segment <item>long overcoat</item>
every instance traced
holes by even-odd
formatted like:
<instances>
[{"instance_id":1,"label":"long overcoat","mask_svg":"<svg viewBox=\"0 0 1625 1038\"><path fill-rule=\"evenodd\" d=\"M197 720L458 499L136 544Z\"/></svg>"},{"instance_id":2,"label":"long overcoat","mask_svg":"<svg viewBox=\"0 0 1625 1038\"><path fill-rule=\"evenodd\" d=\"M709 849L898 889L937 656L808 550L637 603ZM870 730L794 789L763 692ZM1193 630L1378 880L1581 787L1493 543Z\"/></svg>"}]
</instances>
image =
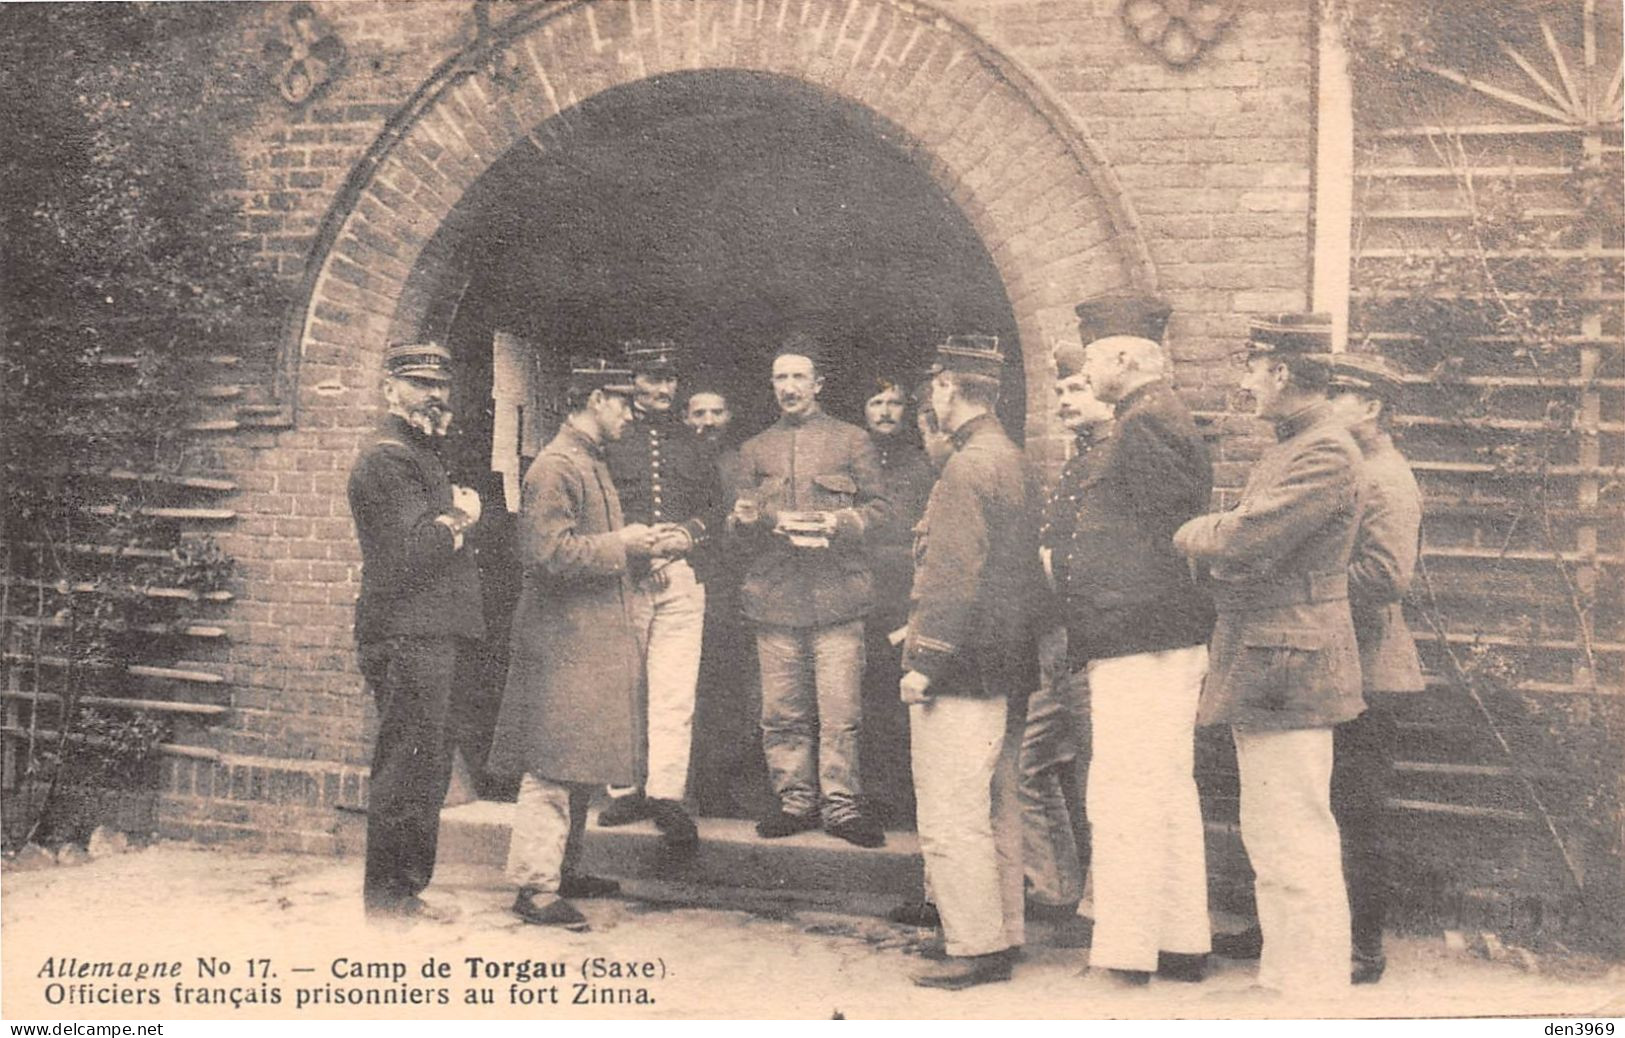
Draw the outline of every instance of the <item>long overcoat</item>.
<instances>
[{"instance_id":1,"label":"long overcoat","mask_svg":"<svg viewBox=\"0 0 1625 1038\"><path fill-rule=\"evenodd\" d=\"M525 477L520 525L522 588L513 618L510 668L488 766L494 774L512 776L524 771L555 781L635 786L646 773L646 723L640 647L631 620L630 607L635 591L628 574L620 507L600 446L568 423L538 457Z\"/></svg>"},{"instance_id":2,"label":"long overcoat","mask_svg":"<svg viewBox=\"0 0 1625 1038\"><path fill-rule=\"evenodd\" d=\"M1350 612L1348 566L1357 532L1362 498L1362 457L1345 426L1322 400L1277 423L1277 444L1265 451L1255 465L1235 509L1192 518L1175 533L1175 544L1188 556L1209 565L1217 615L1197 723L1226 724L1245 729L1278 730L1329 727L1358 716L1364 709L1358 651Z\"/></svg>"}]
</instances>

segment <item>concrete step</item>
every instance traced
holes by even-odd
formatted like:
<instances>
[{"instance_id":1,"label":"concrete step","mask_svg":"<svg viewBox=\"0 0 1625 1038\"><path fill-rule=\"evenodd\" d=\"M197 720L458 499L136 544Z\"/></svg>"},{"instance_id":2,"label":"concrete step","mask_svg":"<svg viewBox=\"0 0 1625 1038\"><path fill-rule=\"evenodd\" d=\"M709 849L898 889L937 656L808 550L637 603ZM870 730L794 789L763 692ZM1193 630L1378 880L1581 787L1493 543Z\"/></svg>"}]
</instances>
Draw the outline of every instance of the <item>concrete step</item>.
<instances>
[{"instance_id":1,"label":"concrete step","mask_svg":"<svg viewBox=\"0 0 1625 1038\"><path fill-rule=\"evenodd\" d=\"M923 884L916 833L890 831L882 848L864 849L817 831L767 841L757 835L751 820L696 818L701 844L695 859L678 867L662 861L658 832L650 821L609 829L599 827L595 810L587 826L582 867L588 872L623 878L653 878L707 886L787 891L826 891L885 895L899 899L918 898ZM506 861L515 804L477 800L443 810L438 855L439 862L500 866Z\"/></svg>"}]
</instances>

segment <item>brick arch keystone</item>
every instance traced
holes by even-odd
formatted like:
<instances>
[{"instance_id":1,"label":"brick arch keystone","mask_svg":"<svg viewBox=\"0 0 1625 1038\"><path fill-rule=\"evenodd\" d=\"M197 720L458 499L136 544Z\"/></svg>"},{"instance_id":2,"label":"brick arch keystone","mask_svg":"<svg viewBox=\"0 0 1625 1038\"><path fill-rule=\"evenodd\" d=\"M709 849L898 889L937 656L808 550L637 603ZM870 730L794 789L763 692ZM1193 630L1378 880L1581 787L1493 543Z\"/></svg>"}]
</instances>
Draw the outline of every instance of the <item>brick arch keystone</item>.
<instances>
[{"instance_id":1,"label":"brick arch keystone","mask_svg":"<svg viewBox=\"0 0 1625 1038\"><path fill-rule=\"evenodd\" d=\"M352 414L366 408L385 341L422 320L445 254L432 244L469 187L516 142L544 148L563 138L573 106L607 89L670 73L707 70L749 71L799 81L871 112L914 154L979 233L1004 282L1024 347L1029 443L1054 442L1047 399L1052 343L1073 333L1072 305L1080 298L1126 288L1155 289L1156 275L1131 205L1103 154L1081 123L1013 62L954 19L912 0L576 0L515 15L491 36L446 61L392 118L356 168L326 217L285 346L277 391L298 410L300 425L356 427Z\"/></svg>"}]
</instances>

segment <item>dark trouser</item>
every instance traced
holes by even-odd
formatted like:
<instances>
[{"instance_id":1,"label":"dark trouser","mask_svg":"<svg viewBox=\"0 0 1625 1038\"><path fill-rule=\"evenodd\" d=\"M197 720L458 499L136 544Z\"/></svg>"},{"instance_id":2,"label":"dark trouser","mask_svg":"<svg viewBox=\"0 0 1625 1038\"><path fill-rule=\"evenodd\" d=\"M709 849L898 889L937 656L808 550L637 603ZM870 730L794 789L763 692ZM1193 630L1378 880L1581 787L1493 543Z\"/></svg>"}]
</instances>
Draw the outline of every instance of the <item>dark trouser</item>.
<instances>
[{"instance_id":1,"label":"dark trouser","mask_svg":"<svg viewBox=\"0 0 1625 1038\"><path fill-rule=\"evenodd\" d=\"M1392 708L1376 698L1360 717L1334 727L1334 764L1331 782L1331 806L1341 831L1343 863L1350 904L1353 951L1357 957L1381 956L1386 894L1386 879L1381 845L1383 809L1393 765L1397 728Z\"/></svg>"},{"instance_id":2,"label":"dark trouser","mask_svg":"<svg viewBox=\"0 0 1625 1038\"><path fill-rule=\"evenodd\" d=\"M759 818L776 809L779 803L769 783L760 734L761 703L754 631L739 614L736 600L715 593L720 585L714 580L707 584L707 606L693 728L693 750L689 783L691 799L699 813L705 816Z\"/></svg>"},{"instance_id":3,"label":"dark trouser","mask_svg":"<svg viewBox=\"0 0 1625 1038\"><path fill-rule=\"evenodd\" d=\"M452 747L446 730L460 647L456 638L399 637L361 646L361 668L375 696L380 721L370 780L364 895L367 907L385 907L420 893L430 882L435 862L440 813L447 792L452 764Z\"/></svg>"},{"instance_id":4,"label":"dark trouser","mask_svg":"<svg viewBox=\"0 0 1625 1038\"><path fill-rule=\"evenodd\" d=\"M906 611L894 610L870 616L865 624L866 662L861 695L862 728L859 739L860 771L864 778L864 797L879 822L887 829L911 829L916 821L908 707L900 699L901 649L888 642L889 633L907 622Z\"/></svg>"}]
</instances>

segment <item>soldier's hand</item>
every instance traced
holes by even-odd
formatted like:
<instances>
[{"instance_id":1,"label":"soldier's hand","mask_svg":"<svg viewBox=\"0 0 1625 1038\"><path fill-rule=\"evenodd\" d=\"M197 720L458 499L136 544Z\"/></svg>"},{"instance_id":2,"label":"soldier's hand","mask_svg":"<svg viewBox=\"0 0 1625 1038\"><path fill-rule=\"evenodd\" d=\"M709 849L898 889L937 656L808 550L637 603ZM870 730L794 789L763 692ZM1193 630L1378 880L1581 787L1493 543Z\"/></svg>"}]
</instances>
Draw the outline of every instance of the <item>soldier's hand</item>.
<instances>
[{"instance_id":1,"label":"soldier's hand","mask_svg":"<svg viewBox=\"0 0 1625 1038\"><path fill-rule=\"evenodd\" d=\"M658 541L653 554L665 558L678 558L687 554L694 546L693 538L687 530L674 524L663 524L656 529Z\"/></svg>"},{"instance_id":2,"label":"soldier's hand","mask_svg":"<svg viewBox=\"0 0 1625 1038\"><path fill-rule=\"evenodd\" d=\"M627 554L638 557L647 557L653 554L658 538L657 533L646 524L636 523L622 527L619 532Z\"/></svg>"},{"instance_id":3,"label":"soldier's hand","mask_svg":"<svg viewBox=\"0 0 1625 1038\"><path fill-rule=\"evenodd\" d=\"M922 704L928 701L927 689L930 683L930 678L920 672L911 670L904 675L899 683L900 699L905 704Z\"/></svg>"},{"instance_id":4,"label":"soldier's hand","mask_svg":"<svg viewBox=\"0 0 1625 1038\"><path fill-rule=\"evenodd\" d=\"M471 488L453 484L452 489L453 506L468 515L471 522L477 522L481 515L481 502L478 492Z\"/></svg>"}]
</instances>

